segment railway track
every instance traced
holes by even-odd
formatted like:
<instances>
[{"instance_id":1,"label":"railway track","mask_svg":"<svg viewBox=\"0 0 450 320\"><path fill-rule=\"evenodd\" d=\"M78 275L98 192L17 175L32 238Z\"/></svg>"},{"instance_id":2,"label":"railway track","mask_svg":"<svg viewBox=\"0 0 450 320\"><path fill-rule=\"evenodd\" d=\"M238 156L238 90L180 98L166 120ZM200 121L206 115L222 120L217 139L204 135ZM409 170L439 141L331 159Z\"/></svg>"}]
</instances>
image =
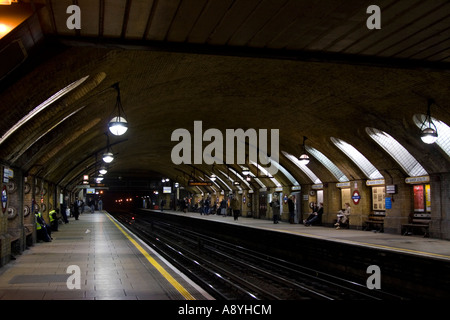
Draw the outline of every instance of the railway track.
<instances>
[{"instance_id":1,"label":"railway track","mask_svg":"<svg viewBox=\"0 0 450 320\"><path fill-rule=\"evenodd\" d=\"M370 290L364 285L315 270L274 257L264 253L257 252L238 246L192 231L184 229L169 223L134 214L114 214L116 218L183 272L217 299L224 300L387 300L400 299L402 298L379 290L374 291Z\"/></svg>"}]
</instances>

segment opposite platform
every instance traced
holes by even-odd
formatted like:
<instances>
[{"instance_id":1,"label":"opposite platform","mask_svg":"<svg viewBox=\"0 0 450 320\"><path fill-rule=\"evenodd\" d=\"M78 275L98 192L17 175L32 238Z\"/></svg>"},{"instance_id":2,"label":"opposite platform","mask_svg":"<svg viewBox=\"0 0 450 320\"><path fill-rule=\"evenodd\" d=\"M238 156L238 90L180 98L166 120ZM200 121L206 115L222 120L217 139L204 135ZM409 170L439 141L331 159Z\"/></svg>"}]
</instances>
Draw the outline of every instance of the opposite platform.
<instances>
[{"instance_id":1,"label":"opposite platform","mask_svg":"<svg viewBox=\"0 0 450 320\"><path fill-rule=\"evenodd\" d=\"M71 218L69 224L60 225L59 232L52 232L53 242L39 242L0 270L0 300L47 300L51 299L88 300L100 299L115 300L199 300L212 299L209 295L191 281L178 270L167 262L149 247L123 228L105 212L83 213L77 221ZM80 273L80 288L68 289L76 284L76 275L74 271L78 266Z\"/></svg>"},{"instance_id":2,"label":"opposite platform","mask_svg":"<svg viewBox=\"0 0 450 320\"><path fill-rule=\"evenodd\" d=\"M292 224L282 221L275 225L271 220L263 219L257 219L246 217L239 217L236 222L231 216L224 217L220 215L200 215L199 213L189 212L185 213L178 211L164 210L162 214L172 214L186 216L199 219L205 219L215 221L222 223L228 223L267 230L269 231L284 232L298 235L308 237L360 246L376 248L393 252L410 254L430 258L450 261L450 241L430 238L426 238L419 236L408 236L386 233L377 233L370 231L366 231L351 229L343 229L337 230L333 228L322 226L313 226L307 227L302 224ZM150 210L148 211L161 212L157 210Z\"/></svg>"}]
</instances>

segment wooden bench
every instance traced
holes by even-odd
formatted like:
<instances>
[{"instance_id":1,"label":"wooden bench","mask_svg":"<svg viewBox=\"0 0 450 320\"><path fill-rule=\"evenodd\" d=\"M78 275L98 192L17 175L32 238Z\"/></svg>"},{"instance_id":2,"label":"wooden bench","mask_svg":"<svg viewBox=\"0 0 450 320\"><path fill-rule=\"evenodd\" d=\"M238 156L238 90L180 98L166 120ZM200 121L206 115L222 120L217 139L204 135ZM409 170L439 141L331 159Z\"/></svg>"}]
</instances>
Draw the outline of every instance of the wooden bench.
<instances>
[{"instance_id":1,"label":"wooden bench","mask_svg":"<svg viewBox=\"0 0 450 320\"><path fill-rule=\"evenodd\" d=\"M378 232L384 232L384 224L385 212L381 211L373 211L369 214L367 219L363 221L363 230L374 230Z\"/></svg>"},{"instance_id":2,"label":"wooden bench","mask_svg":"<svg viewBox=\"0 0 450 320\"><path fill-rule=\"evenodd\" d=\"M402 224L402 235L406 235L413 234L413 231L418 229L419 231L423 231L424 233L424 237L429 237L429 224L431 220L431 214L429 213L413 213L409 218L409 223L405 224Z\"/></svg>"}]
</instances>

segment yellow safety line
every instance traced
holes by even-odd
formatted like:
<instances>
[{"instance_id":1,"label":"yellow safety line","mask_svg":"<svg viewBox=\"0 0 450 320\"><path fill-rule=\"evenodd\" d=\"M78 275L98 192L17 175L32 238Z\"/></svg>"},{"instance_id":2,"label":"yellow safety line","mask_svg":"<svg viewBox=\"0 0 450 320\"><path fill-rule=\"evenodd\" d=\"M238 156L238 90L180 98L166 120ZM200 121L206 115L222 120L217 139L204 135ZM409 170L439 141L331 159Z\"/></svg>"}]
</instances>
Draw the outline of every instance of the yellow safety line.
<instances>
[{"instance_id":1,"label":"yellow safety line","mask_svg":"<svg viewBox=\"0 0 450 320\"><path fill-rule=\"evenodd\" d=\"M186 300L195 300L195 298L179 283L145 250L117 223L107 214L107 216L115 225L126 237L144 256L164 277L178 292L180 292Z\"/></svg>"}]
</instances>

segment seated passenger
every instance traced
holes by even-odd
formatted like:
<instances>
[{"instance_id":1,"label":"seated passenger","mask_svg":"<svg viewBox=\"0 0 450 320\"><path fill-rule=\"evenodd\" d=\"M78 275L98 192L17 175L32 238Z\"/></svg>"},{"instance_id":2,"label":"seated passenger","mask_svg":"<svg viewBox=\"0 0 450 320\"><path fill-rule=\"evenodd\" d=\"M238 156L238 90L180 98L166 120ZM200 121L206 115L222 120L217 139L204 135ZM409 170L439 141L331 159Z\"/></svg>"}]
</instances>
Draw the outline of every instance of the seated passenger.
<instances>
[{"instance_id":1,"label":"seated passenger","mask_svg":"<svg viewBox=\"0 0 450 320\"><path fill-rule=\"evenodd\" d=\"M305 222L305 226L309 226L317 224L321 224L322 220L323 210L323 203L321 202L317 208L316 206L316 211L313 212L308 218Z\"/></svg>"},{"instance_id":2,"label":"seated passenger","mask_svg":"<svg viewBox=\"0 0 450 320\"><path fill-rule=\"evenodd\" d=\"M350 205L349 203L345 203L345 208L344 210L340 210L337 215L337 221L335 225L336 227L336 229L340 229L340 225L346 223L350 214Z\"/></svg>"},{"instance_id":3,"label":"seated passenger","mask_svg":"<svg viewBox=\"0 0 450 320\"><path fill-rule=\"evenodd\" d=\"M35 214L36 219L36 223L37 239L43 241L47 242L51 242L51 232L49 235L49 226L47 225L40 212L36 211Z\"/></svg>"},{"instance_id":4,"label":"seated passenger","mask_svg":"<svg viewBox=\"0 0 450 320\"><path fill-rule=\"evenodd\" d=\"M49 214L50 222L50 226L52 231L58 231L58 219L59 209L57 208L55 209L50 211Z\"/></svg>"},{"instance_id":5,"label":"seated passenger","mask_svg":"<svg viewBox=\"0 0 450 320\"><path fill-rule=\"evenodd\" d=\"M316 214L318 209L318 207L316 203L312 203L312 212L308 217L308 218L303 220L303 224L306 225L307 221L308 221L313 218Z\"/></svg>"}]
</instances>

